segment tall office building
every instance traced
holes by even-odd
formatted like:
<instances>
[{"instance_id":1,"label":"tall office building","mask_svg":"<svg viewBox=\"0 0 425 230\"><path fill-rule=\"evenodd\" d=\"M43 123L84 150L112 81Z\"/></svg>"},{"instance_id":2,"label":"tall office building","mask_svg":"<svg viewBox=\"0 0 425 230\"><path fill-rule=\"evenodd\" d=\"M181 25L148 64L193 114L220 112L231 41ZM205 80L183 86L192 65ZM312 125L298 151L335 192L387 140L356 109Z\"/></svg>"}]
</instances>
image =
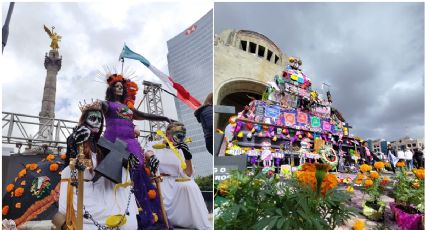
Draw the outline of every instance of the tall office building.
<instances>
[{"instance_id":1,"label":"tall office building","mask_svg":"<svg viewBox=\"0 0 425 230\"><path fill-rule=\"evenodd\" d=\"M168 66L170 75L177 82L181 84L196 98L202 103L206 97L213 89L213 12L212 10L192 25L188 25L187 29L168 41L167 40L168 52ZM194 115L194 110L189 107L177 99L175 99L176 107L179 119L184 123L187 129L187 136L192 137L193 142L188 145L193 155L192 161L195 169L195 175L204 176L212 174L212 169L213 159L211 154L206 150L205 145L204 136L201 124L197 121Z\"/></svg>"}]
</instances>

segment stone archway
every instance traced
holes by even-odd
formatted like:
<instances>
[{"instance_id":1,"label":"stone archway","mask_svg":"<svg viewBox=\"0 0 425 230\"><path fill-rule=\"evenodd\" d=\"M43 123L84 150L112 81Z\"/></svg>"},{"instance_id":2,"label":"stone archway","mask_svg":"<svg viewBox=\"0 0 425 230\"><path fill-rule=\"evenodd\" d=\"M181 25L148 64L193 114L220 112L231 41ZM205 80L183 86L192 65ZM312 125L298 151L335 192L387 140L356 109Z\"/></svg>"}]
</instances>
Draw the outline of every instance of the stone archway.
<instances>
[{"instance_id":1,"label":"stone archway","mask_svg":"<svg viewBox=\"0 0 425 230\"><path fill-rule=\"evenodd\" d=\"M253 81L249 80L244 80L234 80L225 83L219 88L217 96L217 105L224 105L235 106L236 113L241 111L245 105L248 105L251 100L249 97L252 97L257 99L261 99L262 94L266 88L266 84L262 82ZM233 114L215 114L215 128L220 128L218 129L224 130L228 120Z\"/></svg>"}]
</instances>

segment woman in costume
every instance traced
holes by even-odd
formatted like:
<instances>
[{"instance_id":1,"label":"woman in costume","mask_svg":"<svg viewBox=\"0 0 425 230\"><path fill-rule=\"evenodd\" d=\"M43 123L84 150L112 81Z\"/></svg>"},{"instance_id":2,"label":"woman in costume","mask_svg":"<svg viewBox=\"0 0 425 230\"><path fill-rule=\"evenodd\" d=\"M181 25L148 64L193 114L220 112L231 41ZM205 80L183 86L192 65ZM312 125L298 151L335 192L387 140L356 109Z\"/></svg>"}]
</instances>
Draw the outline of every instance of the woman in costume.
<instances>
[{"instance_id":1,"label":"woman in costume","mask_svg":"<svg viewBox=\"0 0 425 230\"><path fill-rule=\"evenodd\" d=\"M202 230L207 229L213 229L208 219L208 211L201 192L198 186L193 179L193 170L191 161L192 157L188 147L184 142L186 130L182 123L175 122L168 125L166 132L166 136L168 140L176 149L171 149L169 144L166 140L158 142L149 142L146 148L146 154L154 154L160 162L158 170L163 178L163 182L161 182L161 190L163 197L164 204L169 219L172 225L187 228L193 229L193 228ZM186 165L185 169L182 168L182 164L183 158Z\"/></svg>"},{"instance_id":2,"label":"woman in costume","mask_svg":"<svg viewBox=\"0 0 425 230\"><path fill-rule=\"evenodd\" d=\"M133 168L130 172L131 178L134 183L134 191L138 205L141 209L138 218L138 229L151 229L158 226L157 221L163 226L160 202L157 193L156 187L152 183L152 181L148 174L150 174L149 170L145 171L144 166L145 164L144 153L139 143L135 137L133 120L172 121L170 118L164 117L141 112L134 108L134 100L138 89L137 84L125 78L121 75L113 74L107 77L108 87L106 91L106 100L102 104L102 110L105 116L106 126L104 137L110 141L114 142L119 139L127 143L127 150L136 156L140 162L139 167ZM153 157L148 160L147 165L151 168L159 163Z\"/></svg>"},{"instance_id":3,"label":"woman in costume","mask_svg":"<svg viewBox=\"0 0 425 230\"><path fill-rule=\"evenodd\" d=\"M103 102L97 101L92 104L85 105L81 108L82 114L78 125L67 141L67 165L70 158L76 158L79 153L79 146L83 145L83 151L86 159L91 159L93 167L84 169L84 197L83 201L84 207L83 211L85 218L83 218L83 230L105 229L108 217L119 214L120 229L132 230L137 229L137 219L136 217L138 212L135 198L130 186L122 186L115 188L116 184L104 177L100 177L96 181L95 176L94 168L101 163L104 155L101 151L97 144L103 129L103 116L101 110ZM67 166L62 172L62 180L60 189L59 208L59 213L66 216L66 226L75 226L77 207L77 189L71 186L76 181L77 170ZM122 170L122 182L129 182L129 171L123 167ZM64 223L57 223L58 227L62 227Z\"/></svg>"}]
</instances>

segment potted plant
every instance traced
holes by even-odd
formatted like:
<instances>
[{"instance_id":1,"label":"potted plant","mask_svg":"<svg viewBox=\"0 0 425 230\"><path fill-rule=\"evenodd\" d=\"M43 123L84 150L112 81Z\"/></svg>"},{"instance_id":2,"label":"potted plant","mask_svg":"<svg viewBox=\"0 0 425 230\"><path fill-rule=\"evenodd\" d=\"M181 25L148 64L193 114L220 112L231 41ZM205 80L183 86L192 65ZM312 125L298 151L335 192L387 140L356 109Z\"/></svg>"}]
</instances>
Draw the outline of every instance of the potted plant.
<instances>
[{"instance_id":1,"label":"potted plant","mask_svg":"<svg viewBox=\"0 0 425 230\"><path fill-rule=\"evenodd\" d=\"M398 169L394 189L394 193L395 203L390 203L390 207L394 215L397 224L400 228L410 230L423 229L424 205L424 197L423 193L424 189L424 169L413 169L414 177L409 177L406 171L405 164L404 162L398 162L397 165Z\"/></svg>"},{"instance_id":2,"label":"potted plant","mask_svg":"<svg viewBox=\"0 0 425 230\"><path fill-rule=\"evenodd\" d=\"M256 230L273 229L318 229L331 230L342 224L353 215L354 210L348 207L348 202L350 197L349 193L337 189L338 181L336 175L328 172L331 166L324 164L314 164L306 163L301 167L302 169L289 178L285 179L262 173L259 169L252 174L241 172L234 173L229 179L219 184L217 193L227 198L220 206L220 210L215 217L215 228L220 229L252 229Z\"/></svg>"},{"instance_id":3,"label":"potted plant","mask_svg":"<svg viewBox=\"0 0 425 230\"><path fill-rule=\"evenodd\" d=\"M363 209L363 213L368 219L376 221L383 220L384 213L385 209L385 203L381 200L381 195L384 190L385 180L381 177L380 172L386 165L382 162L376 162L374 165L376 171L372 171L372 166L366 164L360 165L360 172L355 181L356 184L362 185L363 197L363 201L362 205Z\"/></svg>"}]
</instances>

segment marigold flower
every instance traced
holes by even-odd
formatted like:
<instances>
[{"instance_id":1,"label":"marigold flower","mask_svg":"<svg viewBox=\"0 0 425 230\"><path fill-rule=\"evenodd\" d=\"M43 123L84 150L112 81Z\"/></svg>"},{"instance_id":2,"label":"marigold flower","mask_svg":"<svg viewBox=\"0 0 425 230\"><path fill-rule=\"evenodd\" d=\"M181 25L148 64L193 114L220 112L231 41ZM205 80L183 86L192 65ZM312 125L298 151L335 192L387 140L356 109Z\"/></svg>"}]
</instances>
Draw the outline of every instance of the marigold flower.
<instances>
[{"instance_id":1,"label":"marigold flower","mask_svg":"<svg viewBox=\"0 0 425 230\"><path fill-rule=\"evenodd\" d=\"M152 189L150 189L148 193L148 198L152 200L156 198L156 191Z\"/></svg>"},{"instance_id":2,"label":"marigold flower","mask_svg":"<svg viewBox=\"0 0 425 230\"><path fill-rule=\"evenodd\" d=\"M299 182L304 185L309 186L315 191L316 191L317 182L316 178L316 174L315 172L307 171L298 171L296 175Z\"/></svg>"},{"instance_id":3,"label":"marigold flower","mask_svg":"<svg viewBox=\"0 0 425 230\"><path fill-rule=\"evenodd\" d=\"M3 206L2 210L2 214L3 216L7 215L9 210L9 206L7 205L5 206Z\"/></svg>"},{"instance_id":4,"label":"marigold flower","mask_svg":"<svg viewBox=\"0 0 425 230\"><path fill-rule=\"evenodd\" d=\"M19 202L15 204L16 209L17 208L21 208L21 203Z\"/></svg>"},{"instance_id":5,"label":"marigold flower","mask_svg":"<svg viewBox=\"0 0 425 230\"><path fill-rule=\"evenodd\" d=\"M56 163L52 163L49 167L49 170L53 172L53 171L57 171L59 167L60 166Z\"/></svg>"},{"instance_id":6,"label":"marigold flower","mask_svg":"<svg viewBox=\"0 0 425 230\"><path fill-rule=\"evenodd\" d=\"M64 160L67 158L66 155L67 154L61 154L60 157L63 161Z\"/></svg>"},{"instance_id":7,"label":"marigold flower","mask_svg":"<svg viewBox=\"0 0 425 230\"><path fill-rule=\"evenodd\" d=\"M368 188L369 187L373 185L373 181L370 179L366 179L365 184L364 182L364 186Z\"/></svg>"},{"instance_id":8,"label":"marigold flower","mask_svg":"<svg viewBox=\"0 0 425 230\"><path fill-rule=\"evenodd\" d=\"M324 197L328 191L334 188L338 185L338 181L336 175L334 174L328 173L323 180L321 186L321 192Z\"/></svg>"},{"instance_id":9,"label":"marigold flower","mask_svg":"<svg viewBox=\"0 0 425 230\"><path fill-rule=\"evenodd\" d=\"M27 168L27 169L32 170L33 170L37 169L38 165L35 163L31 164L30 163L28 167Z\"/></svg>"},{"instance_id":10,"label":"marigold flower","mask_svg":"<svg viewBox=\"0 0 425 230\"><path fill-rule=\"evenodd\" d=\"M51 161L55 159L55 156L53 154L49 154L46 158L47 160Z\"/></svg>"},{"instance_id":11,"label":"marigold flower","mask_svg":"<svg viewBox=\"0 0 425 230\"><path fill-rule=\"evenodd\" d=\"M300 171L308 171L312 172L316 171L316 167L315 164L309 163L304 163L302 166L302 170Z\"/></svg>"},{"instance_id":12,"label":"marigold flower","mask_svg":"<svg viewBox=\"0 0 425 230\"><path fill-rule=\"evenodd\" d=\"M22 196L24 192L24 188L20 187L17 187L19 188L15 189L14 193L16 197L18 197Z\"/></svg>"},{"instance_id":13,"label":"marigold flower","mask_svg":"<svg viewBox=\"0 0 425 230\"><path fill-rule=\"evenodd\" d=\"M23 186L26 185L26 181L24 180L19 184Z\"/></svg>"},{"instance_id":14,"label":"marigold flower","mask_svg":"<svg viewBox=\"0 0 425 230\"><path fill-rule=\"evenodd\" d=\"M359 220L360 219L356 220L356 221L353 226L353 230L364 230L365 226L365 222L363 220Z\"/></svg>"},{"instance_id":15,"label":"marigold flower","mask_svg":"<svg viewBox=\"0 0 425 230\"><path fill-rule=\"evenodd\" d=\"M22 169L18 174L18 177L21 178L26 175L26 169Z\"/></svg>"},{"instance_id":16,"label":"marigold flower","mask_svg":"<svg viewBox=\"0 0 425 230\"><path fill-rule=\"evenodd\" d=\"M424 175L425 171L424 169L418 169L414 171L415 174L417 178L422 180L424 179Z\"/></svg>"},{"instance_id":17,"label":"marigold flower","mask_svg":"<svg viewBox=\"0 0 425 230\"><path fill-rule=\"evenodd\" d=\"M360 171L363 173L365 173L371 170L372 168L372 167L366 164L362 164L360 167Z\"/></svg>"},{"instance_id":18,"label":"marigold flower","mask_svg":"<svg viewBox=\"0 0 425 230\"><path fill-rule=\"evenodd\" d=\"M413 188L417 189L421 186L420 185L418 182L414 182L412 185Z\"/></svg>"},{"instance_id":19,"label":"marigold flower","mask_svg":"<svg viewBox=\"0 0 425 230\"><path fill-rule=\"evenodd\" d=\"M379 173L375 171L371 171L370 173L370 177L373 179L375 179L379 178Z\"/></svg>"},{"instance_id":20,"label":"marigold flower","mask_svg":"<svg viewBox=\"0 0 425 230\"><path fill-rule=\"evenodd\" d=\"M404 161L400 161L396 163L396 166L399 167L405 167L405 162Z\"/></svg>"},{"instance_id":21,"label":"marigold flower","mask_svg":"<svg viewBox=\"0 0 425 230\"><path fill-rule=\"evenodd\" d=\"M14 188L14 184L8 184L6 188L6 191L9 192L13 190Z\"/></svg>"},{"instance_id":22,"label":"marigold flower","mask_svg":"<svg viewBox=\"0 0 425 230\"><path fill-rule=\"evenodd\" d=\"M391 167L391 163L389 162L385 162L385 167Z\"/></svg>"},{"instance_id":23,"label":"marigold flower","mask_svg":"<svg viewBox=\"0 0 425 230\"><path fill-rule=\"evenodd\" d=\"M386 166L385 165L383 162L379 161L380 162L376 162L374 165L374 167L378 170L382 169Z\"/></svg>"},{"instance_id":24,"label":"marigold flower","mask_svg":"<svg viewBox=\"0 0 425 230\"><path fill-rule=\"evenodd\" d=\"M347 192L352 193L354 192L354 188L352 186L348 186L346 190Z\"/></svg>"}]
</instances>

